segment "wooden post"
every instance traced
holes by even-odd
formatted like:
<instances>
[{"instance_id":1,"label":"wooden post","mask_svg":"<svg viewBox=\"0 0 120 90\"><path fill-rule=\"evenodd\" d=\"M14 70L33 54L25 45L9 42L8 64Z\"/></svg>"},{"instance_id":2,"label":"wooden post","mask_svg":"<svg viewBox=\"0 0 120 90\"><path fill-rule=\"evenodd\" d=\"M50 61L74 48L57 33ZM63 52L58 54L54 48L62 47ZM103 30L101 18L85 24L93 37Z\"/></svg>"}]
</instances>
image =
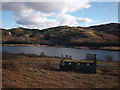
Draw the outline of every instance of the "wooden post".
<instances>
[{"instance_id":1,"label":"wooden post","mask_svg":"<svg viewBox=\"0 0 120 90\"><path fill-rule=\"evenodd\" d=\"M94 63L93 61L94 65L94 73L96 73L96 69L97 59L96 53L94 53Z\"/></svg>"},{"instance_id":2,"label":"wooden post","mask_svg":"<svg viewBox=\"0 0 120 90\"><path fill-rule=\"evenodd\" d=\"M96 53L94 53L94 63L96 66L96 62L97 58Z\"/></svg>"},{"instance_id":3,"label":"wooden post","mask_svg":"<svg viewBox=\"0 0 120 90\"><path fill-rule=\"evenodd\" d=\"M64 59L63 58L60 62L59 69L62 70L63 66Z\"/></svg>"}]
</instances>

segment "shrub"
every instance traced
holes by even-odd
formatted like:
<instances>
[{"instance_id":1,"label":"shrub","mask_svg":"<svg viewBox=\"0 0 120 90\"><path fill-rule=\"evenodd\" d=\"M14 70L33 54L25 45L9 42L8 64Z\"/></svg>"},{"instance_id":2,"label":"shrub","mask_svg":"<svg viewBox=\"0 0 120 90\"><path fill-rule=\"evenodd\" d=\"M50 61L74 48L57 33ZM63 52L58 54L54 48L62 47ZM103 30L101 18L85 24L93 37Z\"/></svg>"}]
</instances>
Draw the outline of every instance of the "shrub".
<instances>
[{"instance_id":1,"label":"shrub","mask_svg":"<svg viewBox=\"0 0 120 90\"><path fill-rule=\"evenodd\" d=\"M113 62L113 57L109 55L106 55L105 57L106 61L111 62Z\"/></svg>"}]
</instances>

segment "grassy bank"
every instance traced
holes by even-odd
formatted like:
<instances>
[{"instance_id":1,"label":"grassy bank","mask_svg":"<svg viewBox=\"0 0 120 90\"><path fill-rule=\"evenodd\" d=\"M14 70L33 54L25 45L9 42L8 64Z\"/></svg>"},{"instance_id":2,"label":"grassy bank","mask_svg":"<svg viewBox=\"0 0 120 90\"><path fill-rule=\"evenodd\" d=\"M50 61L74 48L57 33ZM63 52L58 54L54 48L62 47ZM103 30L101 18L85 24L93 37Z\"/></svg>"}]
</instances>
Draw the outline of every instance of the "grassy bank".
<instances>
[{"instance_id":1,"label":"grassy bank","mask_svg":"<svg viewBox=\"0 0 120 90\"><path fill-rule=\"evenodd\" d=\"M118 68L101 68L97 69L97 74L85 74L73 72L67 72L59 71L59 66L57 65L51 65L51 63L59 63L61 59L59 58L42 57L32 56L20 54L15 54L5 53L4 51L3 55L2 72L3 77L2 80L2 87L5 88L117 88L118 86ZM101 61L97 62L97 65L103 65L118 66L118 63L116 62L99 62ZM44 63L44 65L40 65L36 63ZM29 63L33 63L34 64L31 64ZM28 63L28 64L24 64L27 63Z\"/></svg>"},{"instance_id":2,"label":"grassy bank","mask_svg":"<svg viewBox=\"0 0 120 90\"><path fill-rule=\"evenodd\" d=\"M53 47L61 47L66 48L70 48L83 49L92 49L105 50L116 51L120 51L120 47L115 46L101 47L93 47L79 46L62 46L56 45ZM50 45L46 45L34 44L1 44L4 46L48 46Z\"/></svg>"}]
</instances>

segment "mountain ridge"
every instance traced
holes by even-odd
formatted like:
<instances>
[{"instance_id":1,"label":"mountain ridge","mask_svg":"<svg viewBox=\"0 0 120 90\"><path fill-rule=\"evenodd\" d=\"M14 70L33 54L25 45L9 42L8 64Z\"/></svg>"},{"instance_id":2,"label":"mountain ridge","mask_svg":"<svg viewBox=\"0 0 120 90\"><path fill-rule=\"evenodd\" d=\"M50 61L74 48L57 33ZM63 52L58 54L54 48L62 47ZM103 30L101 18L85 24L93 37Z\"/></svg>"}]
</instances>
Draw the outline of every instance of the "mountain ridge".
<instances>
[{"instance_id":1,"label":"mountain ridge","mask_svg":"<svg viewBox=\"0 0 120 90\"><path fill-rule=\"evenodd\" d=\"M5 30L4 29L2 30L3 44L36 44L45 45L49 45L56 46L54 45L65 46L84 46L93 47L110 46L119 46L118 40L119 36L119 32L120 24L118 23L108 23L110 24L96 25L97 26L84 27L76 26L78 27L63 26L53 27L45 29L40 30L38 29L30 29L21 27L17 28L16 28Z\"/></svg>"},{"instance_id":2,"label":"mountain ridge","mask_svg":"<svg viewBox=\"0 0 120 90\"><path fill-rule=\"evenodd\" d=\"M59 27L72 27L85 28L83 29L88 28L89 28L101 26L110 25L120 25L120 23L105 23L107 24L94 25L86 27L78 26L70 26L66 25L53 27L47 28L46 29L54 28ZM1 29L8 30L20 28L23 29L32 29L30 28L18 27L16 28L9 28L11 29L0 28ZM34 29L37 30L46 30L44 29Z\"/></svg>"}]
</instances>

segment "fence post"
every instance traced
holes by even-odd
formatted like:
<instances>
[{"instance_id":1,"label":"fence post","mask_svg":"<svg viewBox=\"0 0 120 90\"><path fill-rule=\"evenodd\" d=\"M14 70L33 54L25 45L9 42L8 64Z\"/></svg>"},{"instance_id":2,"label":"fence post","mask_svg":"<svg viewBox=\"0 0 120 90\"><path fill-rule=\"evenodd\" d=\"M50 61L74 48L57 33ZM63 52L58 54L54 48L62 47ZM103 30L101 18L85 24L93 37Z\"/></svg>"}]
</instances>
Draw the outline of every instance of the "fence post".
<instances>
[{"instance_id":1,"label":"fence post","mask_svg":"<svg viewBox=\"0 0 120 90\"><path fill-rule=\"evenodd\" d=\"M97 58L96 53L94 53L94 73L96 73L96 68Z\"/></svg>"},{"instance_id":2,"label":"fence post","mask_svg":"<svg viewBox=\"0 0 120 90\"><path fill-rule=\"evenodd\" d=\"M59 67L59 68L61 71L63 67L62 63L63 65L64 59L61 59Z\"/></svg>"}]
</instances>

